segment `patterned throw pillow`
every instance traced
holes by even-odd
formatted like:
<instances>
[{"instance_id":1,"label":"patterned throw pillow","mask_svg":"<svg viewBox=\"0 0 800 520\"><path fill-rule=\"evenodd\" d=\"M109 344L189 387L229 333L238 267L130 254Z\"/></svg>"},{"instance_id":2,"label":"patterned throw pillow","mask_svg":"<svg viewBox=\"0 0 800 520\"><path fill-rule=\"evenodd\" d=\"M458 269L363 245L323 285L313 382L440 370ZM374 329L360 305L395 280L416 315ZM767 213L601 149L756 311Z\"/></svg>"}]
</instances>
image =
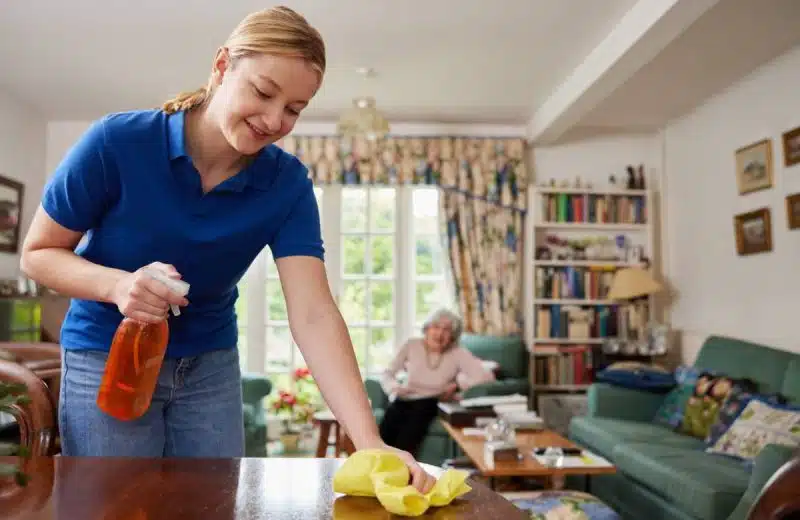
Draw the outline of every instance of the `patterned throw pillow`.
<instances>
[{"instance_id":1,"label":"patterned throw pillow","mask_svg":"<svg viewBox=\"0 0 800 520\"><path fill-rule=\"evenodd\" d=\"M719 409L716 421L711 425L708 436L705 439L706 448L714 446L719 439L730 427L753 398L757 398L774 405L782 405L786 403L786 398L779 394L761 394L753 393L753 388L748 388L747 385L735 384L731 391Z\"/></svg>"},{"instance_id":2,"label":"patterned throw pillow","mask_svg":"<svg viewBox=\"0 0 800 520\"><path fill-rule=\"evenodd\" d=\"M728 455L751 461L756 457L767 444L778 444L787 446L791 448L800 446L800 407L784 406L771 404L759 398L752 398L745 408L731 426L717 441L713 446L704 450L707 452Z\"/></svg>"},{"instance_id":3,"label":"patterned throw pillow","mask_svg":"<svg viewBox=\"0 0 800 520\"><path fill-rule=\"evenodd\" d=\"M750 381L745 379L736 379L723 375L715 375L704 371L698 378L693 394L686 403L684 415L680 430L681 432L704 440L709 434L711 426L715 423L721 406L735 385L740 385L746 390L751 392L755 390L754 384Z\"/></svg>"},{"instance_id":4,"label":"patterned throw pillow","mask_svg":"<svg viewBox=\"0 0 800 520\"><path fill-rule=\"evenodd\" d=\"M700 373L700 371L694 367L690 366L681 366L676 369L675 374L675 378L677 385L666 395L664 400L655 415L654 422L675 429L680 427L683 419L685 406L689 398L693 395L695 386Z\"/></svg>"},{"instance_id":5,"label":"patterned throw pillow","mask_svg":"<svg viewBox=\"0 0 800 520\"><path fill-rule=\"evenodd\" d=\"M537 491L530 498L520 499L513 499L512 503L517 507L529 513L531 520L621 520L622 517L607 505L597 498L589 494L577 491L568 490Z\"/></svg>"}]
</instances>

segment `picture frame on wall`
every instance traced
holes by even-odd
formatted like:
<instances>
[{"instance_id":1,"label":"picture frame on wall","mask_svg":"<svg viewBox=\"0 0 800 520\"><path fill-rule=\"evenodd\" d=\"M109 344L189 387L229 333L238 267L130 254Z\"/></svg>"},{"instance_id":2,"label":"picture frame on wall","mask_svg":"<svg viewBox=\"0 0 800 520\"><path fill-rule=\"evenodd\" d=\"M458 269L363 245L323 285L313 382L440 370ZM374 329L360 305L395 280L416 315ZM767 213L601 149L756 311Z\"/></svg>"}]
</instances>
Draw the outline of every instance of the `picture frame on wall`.
<instances>
[{"instance_id":1,"label":"picture frame on wall","mask_svg":"<svg viewBox=\"0 0 800 520\"><path fill-rule=\"evenodd\" d=\"M800 192L786 196L786 201L787 223L788 229L800 229Z\"/></svg>"},{"instance_id":2,"label":"picture frame on wall","mask_svg":"<svg viewBox=\"0 0 800 520\"><path fill-rule=\"evenodd\" d=\"M737 253L742 256L768 252L772 251L772 240L771 217L770 209L767 206L756 210L740 214L734 217L734 223Z\"/></svg>"},{"instance_id":3,"label":"picture frame on wall","mask_svg":"<svg viewBox=\"0 0 800 520\"><path fill-rule=\"evenodd\" d=\"M773 167L771 139L765 139L738 149L735 153L736 173L738 187L740 195L771 188L773 184Z\"/></svg>"},{"instance_id":4,"label":"picture frame on wall","mask_svg":"<svg viewBox=\"0 0 800 520\"><path fill-rule=\"evenodd\" d=\"M782 134L784 162L785 167L789 167L800 163L800 126L797 127Z\"/></svg>"},{"instance_id":5,"label":"picture frame on wall","mask_svg":"<svg viewBox=\"0 0 800 520\"><path fill-rule=\"evenodd\" d=\"M20 224L22 212L22 205L24 198L24 185L16 180L0 175L0 252L17 253L19 248L20 232Z\"/></svg>"}]
</instances>

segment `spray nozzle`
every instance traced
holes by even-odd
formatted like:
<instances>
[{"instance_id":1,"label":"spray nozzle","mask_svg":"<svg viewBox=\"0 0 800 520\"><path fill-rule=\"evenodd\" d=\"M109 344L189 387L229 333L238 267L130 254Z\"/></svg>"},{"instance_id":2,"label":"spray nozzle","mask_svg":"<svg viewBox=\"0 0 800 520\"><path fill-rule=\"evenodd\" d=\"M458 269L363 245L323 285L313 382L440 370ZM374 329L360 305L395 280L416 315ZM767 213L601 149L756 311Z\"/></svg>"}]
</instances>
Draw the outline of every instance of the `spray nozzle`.
<instances>
[{"instance_id":1,"label":"spray nozzle","mask_svg":"<svg viewBox=\"0 0 800 520\"><path fill-rule=\"evenodd\" d=\"M190 286L186 281L171 278L158 269L146 269L145 271L148 276L164 284L173 292L185 297L189 291ZM180 315L180 306L172 304L171 307L173 313L176 317Z\"/></svg>"}]
</instances>

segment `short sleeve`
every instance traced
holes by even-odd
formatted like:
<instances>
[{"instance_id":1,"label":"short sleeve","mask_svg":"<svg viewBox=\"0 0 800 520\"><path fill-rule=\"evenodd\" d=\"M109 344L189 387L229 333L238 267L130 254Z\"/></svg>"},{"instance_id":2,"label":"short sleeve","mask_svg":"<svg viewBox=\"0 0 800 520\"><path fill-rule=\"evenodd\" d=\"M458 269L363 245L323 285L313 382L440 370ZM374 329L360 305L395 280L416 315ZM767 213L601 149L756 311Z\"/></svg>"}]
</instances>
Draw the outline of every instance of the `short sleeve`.
<instances>
[{"instance_id":1,"label":"short sleeve","mask_svg":"<svg viewBox=\"0 0 800 520\"><path fill-rule=\"evenodd\" d=\"M44 187L42 206L51 218L61 225L74 231L83 232L98 226L118 189L118 182L110 182L109 167L110 163L103 119L94 122L68 151Z\"/></svg>"},{"instance_id":2,"label":"short sleeve","mask_svg":"<svg viewBox=\"0 0 800 520\"><path fill-rule=\"evenodd\" d=\"M319 209L314 192L312 181L304 176L302 181L303 185L302 192L290 210L287 218L282 224L270 246L274 259L291 256L311 256L324 260L324 250L321 232Z\"/></svg>"}]
</instances>

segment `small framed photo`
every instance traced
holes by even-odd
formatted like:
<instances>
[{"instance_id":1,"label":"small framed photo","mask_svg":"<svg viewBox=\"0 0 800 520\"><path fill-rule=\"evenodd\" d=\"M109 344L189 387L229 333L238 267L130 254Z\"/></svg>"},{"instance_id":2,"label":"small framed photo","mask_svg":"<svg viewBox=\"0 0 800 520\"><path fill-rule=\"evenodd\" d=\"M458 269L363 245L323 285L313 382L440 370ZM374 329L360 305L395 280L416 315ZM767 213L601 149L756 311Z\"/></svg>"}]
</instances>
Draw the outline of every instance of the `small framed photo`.
<instances>
[{"instance_id":1,"label":"small framed photo","mask_svg":"<svg viewBox=\"0 0 800 520\"><path fill-rule=\"evenodd\" d=\"M749 212L740 214L734 217L734 223L737 251L739 255L748 255L772 251L772 234L770 209L766 207Z\"/></svg>"},{"instance_id":2,"label":"small framed photo","mask_svg":"<svg viewBox=\"0 0 800 520\"><path fill-rule=\"evenodd\" d=\"M786 201L787 221L788 229L796 229L800 228L800 193L797 193L786 196Z\"/></svg>"},{"instance_id":3,"label":"small framed photo","mask_svg":"<svg viewBox=\"0 0 800 520\"><path fill-rule=\"evenodd\" d=\"M771 140L766 139L738 149L735 153L736 171L737 182L740 195L773 187L773 172Z\"/></svg>"},{"instance_id":4,"label":"small framed photo","mask_svg":"<svg viewBox=\"0 0 800 520\"><path fill-rule=\"evenodd\" d=\"M786 132L782 135L784 158L785 167L789 167L794 165L800 163L800 126Z\"/></svg>"},{"instance_id":5,"label":"small framed photo","mask_svg":"<svg viewBox=\"0 0 800 520\"><path fill-rule=\"evenodd\" d=\"M22 203L24 196L24 185L16 180L0 175L0 252L17 253L19 248L20 234L20 221L22 213Z\"/></svg>"}]
</instances>

